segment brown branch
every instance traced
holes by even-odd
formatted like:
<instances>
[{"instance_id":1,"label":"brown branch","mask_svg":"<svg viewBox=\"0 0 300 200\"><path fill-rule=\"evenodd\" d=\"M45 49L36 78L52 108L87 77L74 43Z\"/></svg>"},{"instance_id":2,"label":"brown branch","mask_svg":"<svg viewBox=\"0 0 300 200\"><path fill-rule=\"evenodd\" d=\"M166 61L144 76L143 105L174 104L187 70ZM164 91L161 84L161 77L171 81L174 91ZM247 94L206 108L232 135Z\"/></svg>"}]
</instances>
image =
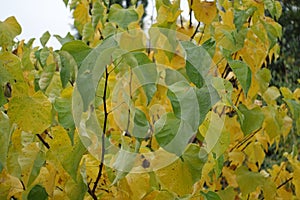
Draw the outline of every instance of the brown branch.
<instances>
[{"instance_id":1,"label":"brown branch","mask_svg":"<svg viewBox=\"0 0 300 200\"><path fill-rule=\"evenodd\" d=\"M243 139L243 140L237 143L230 151L231 152L235 149L237 149L247 142L249 140L255 136L257 132L258 133L262 128L259 128L259 129L252 133L248 135L244 138Z\"/></svg>"},{"instance_id":2,"label":"brown branch","mask_svg":"<svg viewBox=\"0 0 300 200\"><path fill-rule=\"evenodd\" d=\"M39 139L42 143L47 149L50 149L50 145L46 142L40 134L36 134Z\"/></svg>"},{"instance_id":3,"label":"brown branch","mask_svg":"<svg viewBox=\"0 0 300 200\"><path fill-rule=\"evenodd\" d=\"M93 198L94 200L98 199L97 198L95 194L96 189L102 175L103 168L104 164L105 146L105 134L107 125L108 115L107 107L106 103L106 99L108 83L108 77L109 75L107 67L106 66L105 73L105 78L104 93L103 98L104 116L103 130L102 137L102 145L101 158L101 162L99 166L99 169L97 177L92 189L89 193Z\"/></svg>"},{"instance_id":4,"label":"brown branch","mask_svg":"<svg viewBox=\"0 0 300 200\"><path fill-rule=\"evenodd\" d=\"M292 177L291 177L285 181L278 186L277 187L276 189L278 190L279 189L285 185L286 184L294 178Z\"/></svg>"},{"instance_id":5,"label":"brown branch","mask_svg":"<svg viewBox=\"0 0 300 200\"><path fill-rule=\"evenodd\" d=\"M204 24L203 31L201 34L200 39L199 37L198 45L200 45L200 43L203 37L206 26L206 24ZM200 23L200 22L199 21L199 23Z\"/></svg>"},{"instance_id":6,"label":"brown branch","mask_svg":"<svg viewBox=\"0 0 300 200\"><path fill-rule=\"evenodd\" d=\"M237 97L237 98L234 105L237 106L237 104L239 100L240 96L242 92L242 89L241 89L238 94Z\"/></svg>"},{"instance_id":7,"label":"brown branch","mask_svg":"<svg viewBox=\"0 0 300 200\"><path fill-rule=\"evenodd\" d=\"M199 28L201 24L199 21L198 24L193 34L190 39L190 41L192 41L197 33Z\"/></svg>"},{"instance_id":8,"label":"brown branch","mask_svg":"<svg viewBox=\"0 0 300 200\"><path fill-rule=\"evenodd\" d=\"M189 27L192 27L192 8L191 8L193 4L193 0L191 0L191 5L189 13L189 18L190 16L189 21Z\"/></svg>"}]
</instances>

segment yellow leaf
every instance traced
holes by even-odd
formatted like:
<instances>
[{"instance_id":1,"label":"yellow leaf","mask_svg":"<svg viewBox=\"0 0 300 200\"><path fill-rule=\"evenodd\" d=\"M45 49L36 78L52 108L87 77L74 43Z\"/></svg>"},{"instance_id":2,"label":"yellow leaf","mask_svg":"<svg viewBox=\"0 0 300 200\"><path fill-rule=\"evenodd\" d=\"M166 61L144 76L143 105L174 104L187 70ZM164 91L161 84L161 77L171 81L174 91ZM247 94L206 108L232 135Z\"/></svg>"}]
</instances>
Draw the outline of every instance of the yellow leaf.
<instances>
[{"instance_id":1,"label":"yellow leaf","mask_svg":"<svg viewBox=\"0 0 300 200\"><path fill-rule=\"evenodd\" d=\"M254 164L258 163L258 169L264 161L265 155L264 151L260 143L256 142L254 143L250 143L252 144L248 145L244 152L248 155L248 161L254 163Z\"/></svg>"},{"instance_id":2,"label":"yellow leaf","mask_svg":"<svg viewBox=\"0 0 300 200\"><path fill-rule=\"evenodd\" d=\"M83 28L85 24L91 21L91 17L89 15L89 3L85 0L83 1L77 5L75 10L74 11L73 16L75 20L75 25L77 28L80 34L84 33L83 32Z\"/></svg>"},{"instance_id":3,"label":"yellow leaf","mask_svg":"<svg viewBox=\"0 0 300 200\"><path fill-rule=\"evenodd\" d=\"M230 27L231 29L235 29L235 26L233 22L234 21L234 17L233 8L229 8L231 9L226 10L226 12L220 11L219 13L222 19L222 24L224 24Z\"/></svg>"},{"instance_id":4,"label":"yellow leaf","mask_svg":"<svg viewBox=\"0 0 300 200\"><path fill-rule=\"evenodd\" d=\"M141 199L151 190L148 173L131 173L126 176L126 177L130 190L134 192L133 193L131 196L132 199Z\"/></svg>"},{"instance_id":5,"label":"yellow leaf","mask_svg":"<svg viewBox=\"0 0 300 200\"><path fill-rule=\"evenodd\" d=\"M238 166L237 167L242 165L245 159L245 154L243 152L237 151L232 151L234 152L230 152L228 153L229 159L231 162L232 160L232 165Z\"/></svg>"},{"instance_id":6,"label":"yellow leaf","mask_svg":"<svg viewBox=\"0 0 300 200\"><path fill-rule=\"evenodd\" d=\"M191 7L194 12L195 16L196 19L200 22L202 22L206 24L210 24L213 20L215 17L217 13L216 4L215 2L211 2L199 0L194 0L191 6Z\"/></svg>"},{"instance_id":7,"label":"yellow leaf","mask_svg":"<svg viewBox=\"0 0 300 200\"><path fill-rule=\"evenodd\" d=\"M9 199L13 196L15 198L22 199L23 186L22 185L18 178L15 177L8 174L6 170L3 170L0 174L0 199Z\"/></svg>"},{"instance_id":8,"label":"yellow leaf","mask_svg":"<svg viewBox=\"0 0 300 200\"><path fill-rule=\"evenodd\" d=\"M146 48L146 37L144 33L141 29L134 29L122 33L120 36L120 41L119 43L121 48L128 51L134 51L141 50Z\"/></svg>"},{"instance_id":9,"label":"yellow leaf","mask_svg":"<svg viewBox=\"0 0 300 200\"><path fill-rule=\"evenodd\" d=\"M172 191L176 193L180 196L191 193L193 189L193 182L191 174L181 161L179 159L174 162L168 166L158 170L156 173L157 176L160 181L162 188L166 189L167 190Z\"/></svg>"},{"instance_id":10,"label":"yellow leaf","mask_svg":"<svg viewBox=\"0 0 300 200\"><path fill-rule=\"evenodd\" d=\"M223 167L222 172L223 176L225 177L227 182L228 182L228 185L234 187L238 187L238 185L236 180L236 176L233 170L227 167Z\"/></svg>"}]
</instances>

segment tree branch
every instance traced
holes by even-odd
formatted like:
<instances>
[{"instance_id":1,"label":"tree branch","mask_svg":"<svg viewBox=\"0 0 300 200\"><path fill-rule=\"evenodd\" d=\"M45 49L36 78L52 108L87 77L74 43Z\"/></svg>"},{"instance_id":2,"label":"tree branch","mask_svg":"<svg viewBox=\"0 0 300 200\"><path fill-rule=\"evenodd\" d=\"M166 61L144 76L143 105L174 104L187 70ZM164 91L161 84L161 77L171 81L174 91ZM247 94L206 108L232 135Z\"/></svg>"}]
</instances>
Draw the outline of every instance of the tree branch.
<instances>
[{"instance_id":1,"label":"tree branch","mask_svg":"<svg viewBox=\"0 0 300 200\"><path fill-rule=\"evenodd\" d=\"M107 109L106 100L107 97L106 96L108 84L108 77L109 75L107 67L106 66L105 73L105 78L104 93L103 98L104 116L103 130L102 137L102 142L101 140L102 145L101 158L101 162L99 166L99 169L97 177L95 182L94 183L92 190L89 192L94 199L97 198L95 194L96 189L102 175L103 168L104 164L105 146L105 134L107 126L108 113Z\"/></svg>"}]
</instances>

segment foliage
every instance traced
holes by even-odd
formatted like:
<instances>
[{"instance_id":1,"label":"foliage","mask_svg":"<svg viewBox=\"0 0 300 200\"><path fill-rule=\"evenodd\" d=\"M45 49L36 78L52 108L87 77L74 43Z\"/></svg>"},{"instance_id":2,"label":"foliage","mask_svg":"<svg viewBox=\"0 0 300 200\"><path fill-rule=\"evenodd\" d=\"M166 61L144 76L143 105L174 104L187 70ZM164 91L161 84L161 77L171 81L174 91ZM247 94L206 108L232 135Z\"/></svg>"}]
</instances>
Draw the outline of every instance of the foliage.
<instances>
[{"instance_id":1,"label":"foliage","mask_svg":"<svg viewBox=\"0 0 300 200\"><path fill-rule=\"evenodd\" d=\"M47 31L40 39L42 47L32 47L33 40L14 42L14 37L22 32L19 23L12 17L0 23L1 36L0 71L0 146L0 199L34 199L38 196L42 199L232 199L285 199L300 198L300 166L297 146L290 152L281 153L286 159L267 168L264 163L268 156L269 148L287 138L293 126L299 135L300 119L299 87L293 91L285 87L270 86L271 72L266 67L266 60L278 56L278 40L282 35L281 27L276 21L281 14L281 5L275 0L258 1L189 1L189 6L197 21L197 27L190 21L178 23L180 12L179 1L156 1L157 19L146 34L139 25L145 10L142 5L134 5L124 8L106 1L64 0L74 11L74 23L83 40L75 40L69 33L65 37L55 36L63 45L59 51L47 46L50 35ZM267 9L272 17L264 16ZM282 99L283 104L277 104L277 99Z\"/></svg>"},{"instance_id":2,"label":"foliage","mask_svg":"<svg viewBox=\"0 0 300 200\"><path fill-rule=\"evenodd\" d=\"M300 1L281 1L283 14L280 18L278 22L282 25L282 29L283 35L279 45L281 46L280 57L276 61L274 60L270 66L272 73L272 77L271 84L278 86L283 86L288 87L292 89L296 89L299 84L298 80L300 75L300 71L299 49L300 34L299 30L300 24L299 25L300 20L299 16L300 12Z\"/></svg>"}]
</instances>

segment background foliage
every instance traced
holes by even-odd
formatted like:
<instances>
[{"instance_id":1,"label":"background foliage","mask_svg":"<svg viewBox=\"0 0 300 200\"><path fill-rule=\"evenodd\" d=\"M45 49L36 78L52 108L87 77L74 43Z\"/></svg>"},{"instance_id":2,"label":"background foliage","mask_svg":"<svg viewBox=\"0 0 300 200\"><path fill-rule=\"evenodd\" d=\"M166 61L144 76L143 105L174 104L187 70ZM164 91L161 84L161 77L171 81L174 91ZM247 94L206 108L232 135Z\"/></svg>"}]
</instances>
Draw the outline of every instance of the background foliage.
<instances>
[{"instance_id":1,"label":"background foliage","mask_svg":"<svg viewBox=\"0 0 300 200\"><path fill-rule=\"evenodd\" d=\"M46 45L50 35L47 31L40 39L42 47L33 47L33 40L15 42L14 38L21 33L21 27L13 16L0 23L0 104L1 108L0 123L0 199L88 199L273 199L278 198L287 199L300 198L300 168L297 144L289 152L277 151L293 129L299 135L300 121L299 88L276 87L270 84L272 72L265 66L279 56L279 40L283 33L278 20L282 12L280 2L271 0L257 1L244 0L239 2L223 0L217 2L189 1L189 6L196 19L181 21L179 1L156 1L157 16L149 31L151 47L145 42L141 27L144 11L143 2L132 2L120 5L110 1L63 0L73 10L74 24L82 38L76 41L69 33L64 37L54 35L62 44L61 50L54 50ZM132 78L139 65L150 65L146 78L156 77L159 73L165 86L158 84L148 84L132 93L130 88L134 87ZM120 81L127 86L119 96L130 102L126 112L121 112L120 117L131 123L126 127L119 126L111 114L124 104L114 105L113 92ZM116 155L106 149L108 142L121 149L140 155L157 152L152 158L143 156L131 157L126 154ZM88 131L93 140L82 140L82 127L75 126L84 119L84 125L94 128ZM174 133L179 130L183 137L190 136L187 146L180 146L180 141L174 140ZM107 41L119 33L123 38L110 49L106 50ZM183 106L185 113L192 113L199 108L201 115L199 120L192 121L189 115L184 116L181 112ZM159 169L150 170L156 164L163 163L173 156L175 161ZM285 158L277 162L271 163L267 160L271 153ZM191 104L185 95L186 90L196 94L196 100ZM92 149L86 145L86 141L102 145ZM179 84L177 74L181 74L187 82ZM160 104L163 111L151 110L155 104ZM73 107L75 98L82 99L82 104ZM135 169L144 170L144 173L130 173ZM161 28L176 31L185 35L176 34ZM93 82L99 74L103 74L99 81ZM212 93L216 96L215 101L210 101ZM104 166L104 159L113 162ZM104 131L98 128L93 124L100 124ZM206 82L206 73L212 82ZM77 113L78 108L83 113L80 117ZM210 58L203 54L202 50L206 51ZM102 69L101 73L89 73ZM162 119L166 120L166 124L160 123ZM179 99L184 103L179 105Z\"/></svg>"}]
</instances>

